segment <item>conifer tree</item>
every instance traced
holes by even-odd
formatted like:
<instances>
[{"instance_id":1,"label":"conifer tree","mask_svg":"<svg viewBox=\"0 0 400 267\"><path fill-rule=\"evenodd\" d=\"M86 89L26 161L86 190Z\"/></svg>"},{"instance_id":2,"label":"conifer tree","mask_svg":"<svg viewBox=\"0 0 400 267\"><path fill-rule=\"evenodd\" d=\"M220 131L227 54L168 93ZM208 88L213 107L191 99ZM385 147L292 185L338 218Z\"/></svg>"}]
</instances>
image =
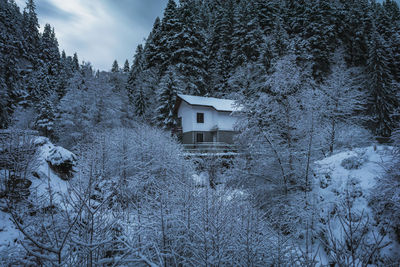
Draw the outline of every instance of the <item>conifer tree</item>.
<instances>
[{"instance_id":1,"label":"conifer tree","mask_svg":"<svg viewBox=\"0 0 400 267\"><path fill-rule=\"evenodd\" d=\"M246 30L246 26L249 21L250 14L248 14L249 9L248 7L249 3L246 1L240 1L238 5L235 7L234 14L234 27L232 43L232 47L233 49L232 54L233 62L235 67L239 66L246 62L246 57L242 48L243 44L243 40L247 34Z\"/></svg>"},{"instance_id":2,"label":"conifer tree","mask_svg":"<svg viewBox=\"0 0 400 267\"><path fill-rule=\"evenodd\" d=\"M259 24L258 17L252 14L257 14L256 5L252 2L242 1L236 8L234 15L234 22L233 45L233 50L232 55L235 59L235 66L239 66L247 62L254 62L258 60L261 54L263 41L263 33Z\"/></svg>"},{"instance_id":3,"label":"conifer tree","mask_svg":"<svg viewBox=\"0 0 400 267\"><path fill-rule=\"evenodd\" d=\"M286 22L287 28L289 35L294 36L299 34L303 34L304 28L307 24L310 17L309 15L311 11L310 12L311 1L303 0L286 0L285 12L284 13L285 18L284 21Z\"/></svg>"},{"instance_id":4,"label":"conifer tree","mask_svg":"<svg viewBox=\"0 0 400 267\"><path fill-rule=\"evenodd\" d=\"M130 67L128 59L127 58L124 64L123 72L125 73L129 73L130 69Z\"/></svg>"},{"instance_id":5,"label":"conifer tree","mask_svg":"<svg viewBox=\"0 0 400 267\"><path fill-rule=\"evenodd\" d=\"M21 96L25 94L22 88L21 80L22 80L21 70L26 71L26 66L20 64L20 59L28 56L25 50L24 44L24 40L22 32L22 25L23 19L15 2L5 1L0 2L0 94L2 98L2 105L1 112L0 127L6 127L10 121L10 117L19 101Z\"/></svg>"},{"instance_id":6,"label":"conifer tree","mask_svg":"<svg viewBox=\"0 0 400 267\"><path fill-rule=\"evenodd\" d=\"M224 3L216 6L216 10L210 36L207 39L207 43L208 51L207 49L208 61L207 66L209 81L208 86L211 94L222 94L227 90L224 86L228 80L229 74L232 68L231 60L233 25L233 1L224 1Z\"/></svg>"},{"instance_id":7,"label":"conifer tree","mask_svg":"<svg viewBox=\"0 0 400 267\"><path fill-rule=\"evenodd\" d=\"M287 48L289 44L289 37L285 29L282 18L280 16L276 16L275 26L273 29L271 37L269 44L272 49L274 56L282 57L286 52Z\"/></svg>"},{"instance_id":8,"label":"conifer tree","mask_svg":"<svg viewBox=\"0 0 400 267\"><path fill-rule=\"evenodd\" d=\"M343 19L345 27L344 27L341 38L345 46L347 53L344 55L348 64L351 66L363 66L366 64L368 51L368 30L369 32L371 18L370 17L369 7L365 1L355 0L357 1L347 1L344 3L345 9L345 15Z\"/></svg>"},{"instance_id":9,"label":"conifer tree","mask_svg":"<svg viewBox=\"0 0 400 267\"><path fill-rule=\"evenodd\" d=\"M258 18L259 24L265 35L266 34L270 34L275 27L275 23L279 15L279 9L280 9L279 5L279 1L273 0L268 1L260 0L256 0L255 3L256 10L258 11Z\"/></svg>"},{"instance_id":10,"label":"conifer tree","mask_svg":"<svg viewBox=\"0 0 400 267\"><path fill-rule=\"evenodd\" d=\"M9 118L10 112L7 107L8 105L9 97L7 93L7 90L6 85L1 76L0 78L0 129L5 128L6 128L9 122Z\"/></svg>"},{"instance_id":11,"label":"conifer tree","mask_svg":"<svg viewBox=\"0 0 400 267\"><path fill-rule=\"evenodd\" d=\"M37 55L39 51L40 38L39 31L39 24L36 12L36 6L33 0L27 0L23 15L24 19L23 20L23 33L25 44L26 50L26 54L28 58L35 66L39 63Z\"/></svg>"},{"instance_id":12,"label":"conifer tree","mask_svg":"<svg viewBox=\"0 0 400 267\"><path fill-rule=\"evenodd\" d=\"M132 67L129 74L126 87L128 96L130 100L130 103L134 104L134 98L135 92L138 86L138 79L144 70L145 66L144 57L144 53L142 45L140 43L136 49L136 51L133 62Z\"/></svg>"},{"instance_id":13,"label":"conifer tree","mask_svg":"<svg viewBox=\"0 0 400 267\"><path fill-rule=\"evenodd\" d=\"M338 23L336 11L339 10L334 5L334 3L328 0L322 0L317 2L317 4L313 5L310 11L309 23L305 28L305 37L309 45L310 52L313 57L313 72L314 78L320 81L330 72L330 59L337 41L336 35L337 31L336 24Z\"/></svg>"},{"instance_id":14,"label":"conifer tree","mask_svg":"<svg viewBox=\"0 0 400 267\"><path fill-rule=\"evenodd\" d=\"M119 66L117 60L114 60L113 64L112 65L111 72L115 73L119 72Z\"/></svg>"},{"instance_id":15,"label":"conifer tree","mask_svg":"<svg viewBox=\"0 0 400 267\"><path fill-rule=\"evenodd\" d=\"M177 8L176 4L174 0L169 0L166 8L164 12L164 18L163 16L161 27L160 51L158 54L161 60L160 64L161 74L162 74L167 70L168 66L174 65L172 56L176 50L177 45L175 37L177 33L181 32L182 28L182 23L179 21Z\"/></svg>"},{"instance_id":16,"label":"conifer tree","mask_svg":"<svg viewBox=\"0 0 400 267\"><path fill-rule=\"evenodd\" d=\"M50 75L55 75L59 69L60 59L60 55L58 46L58 42L55 36L54 28L51 28L50 24L46 24L44 28L43 34L41 36L40 48L41 46L40 53L40 59L41 59L43 63L47 64L50 68Z\"/></svg>"},{"instance_id":17,"label":"conifer tree","mask_svg":"<svg viewBox=\"0 0 400 267\"><path fill-rule=\"evenodd\" d=\"M135 116L143 117L145 114L147 110L146 111L147 101L146 96L142 88L140 87L136 90L134 98Z\"/></svg>"},{"instance_id":18,"label":"conifer tree","mask_svg":"<svg viewBox=\"0 0 400 267\"><path fill-rule=\"evenodd\" d=\"M146 62L146 66L147 68L156 67L160 66L163 60L161 41L162 35L161 26L161 22L159 17L157 17L154 23L152 31L147 38L144 50Z\"/></svg>"},{"instance_id":19,"label":"conifer tree","mask_svg":"<svg viewBox=\"0 0 400 267\"><path fill-rule=\"evenodd\" d=\"M73 56L72 62L73 70L75 71L79 71L80 69L80 67L77 53L75 52Z\"/></svg>"},{"instance_id":20,"label":"conifer tree","mask_svg":"<svg viewBox=\"0 0 400 267\"><path fill-rule=\"evenodd\" d=\"M391 133L395 125L394 110L399 104L396 94L396 87L393 80L389 66L391 53L387 43L374 27L369 40L369 49L367 70L368 82L368 113L371 117L369 123L371 128L377 136L386 137L390 137Z\"/></svg>"},{"instance_id":21,"label":"conifer tree","mask_svg":"<svg viewBox=\"0 0 400 267\"><path fill-rule=\"evenodd\" d=\"M38 115L35 122L34 127L39 131L45 136L47 137L51 137L53 133L54 129L55 113L55 109L51 100L49 96L46 98L41 100L41 101L38 107Z\"/></svg>"},{"instance_id":22,"label":"conifer tree","mask_svg":"<svg viewBox=\"0 0 400 267\"><path fill-rule=\"evenodd\" d=\"M176 102L176 98L178 90L177 86L176 77L174 70L170 68L166 73L162 79L160 85L158 96L158 103L157 116L156 121L159 126L165 129L172 129L176 124L176 119L173 112L174 106Z\"/></svg>"},{"instance_id":23,"label":"conifer tree","mask_svg":"<svg viewBox=\"0 0 400 267\"><path fill-rule=\"evenodd\" d=\"M192 2L184 2L180 8L181 14L181 25L180 29L181 31L176 34L173 41L175 42L174 48L175 50L172 55L172 63L177 67L182 79L186 85L184 89L186 93L197 95L205 95L206 84L205 83L207 73L205 69L206 61L206 57L204 49L205 47L205 38L200 29L196 25L196 15L192 13L193 8L192 6Z\"/></svg>"}]
</instances>

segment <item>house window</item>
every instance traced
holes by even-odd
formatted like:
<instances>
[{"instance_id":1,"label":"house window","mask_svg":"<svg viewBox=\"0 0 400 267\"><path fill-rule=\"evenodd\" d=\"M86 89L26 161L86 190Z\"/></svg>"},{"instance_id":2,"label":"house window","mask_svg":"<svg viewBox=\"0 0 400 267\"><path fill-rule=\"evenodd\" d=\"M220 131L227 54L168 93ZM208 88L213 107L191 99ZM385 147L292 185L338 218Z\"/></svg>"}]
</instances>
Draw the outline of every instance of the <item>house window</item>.
<instances>
[{"instance_id":1,"label":"house window","mask_svg":"<svg viewBox=\"0 0 400 267\"><path fill-rule=\"evenodd\" d=\"M204 142L203 136L204 138L203 133L197 133L196 138L197 143L200 143Z\"/></svg>"},{"instance_id":2,"label":"house window","mask_svg":"<svg viewBox=\"0 0 400 267\"><path fill-rule=\"evenodd\" d=\"M204 123L204 113L197 113L197 123Z\"/></svg>"}]
</instances>

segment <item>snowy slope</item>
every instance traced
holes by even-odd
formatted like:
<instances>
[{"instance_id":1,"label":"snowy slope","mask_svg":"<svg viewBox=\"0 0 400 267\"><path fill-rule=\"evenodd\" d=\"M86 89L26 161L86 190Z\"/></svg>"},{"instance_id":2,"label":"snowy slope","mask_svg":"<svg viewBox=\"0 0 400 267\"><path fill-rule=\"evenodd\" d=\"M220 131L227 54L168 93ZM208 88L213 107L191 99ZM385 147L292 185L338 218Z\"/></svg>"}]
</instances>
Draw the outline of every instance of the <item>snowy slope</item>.
<instances>
[{"instance_id":1,"label":"snowy slope","mask_svg":"<svg viewBox=\"0 0 400 267\"><path fill-rule=\"evenodd\" d=\"M56 174L50 166L50 164L59 164L66 161L76 162L76 156L69 151L61 147L56 146L50 142L48 138L42 137L37 137L33 142L36 148L35 156L31 163L32 165L31 171L27 178L32 182L31 186L29 188L31 195L36 194L40 195L45 194L48 187L50 185L54 193L54 200L57 201L62 194L67 193L68 187L68 181L62 180L57 173ZM23 237L14 226L10 219L11 217L9 213L5 212L6 208L6 204L4 199L0 199L0 265L2 265L2 260L6 260L8 258L19 258L16 256L12 256L24 250L18 243L18 240ZM4 180L4 175L9 172L6 170L0 170L0 179Z\"/></svg>"},{"instance_id":2,"label":"snowy slope","mask_svg":"<svg viewBox=\"0 0 400 267\"><path fill-rule=\"evenodd\" d=\"M76 156L71 152L62 147L56 146L49 141L48 138L42 137L38 137L34 143L38 145L36 161L37 160L36 174L37 172L39 179L32 177L32 187L39 189L39 193L43 192L50 183L52 189L60 194L66 193L67 191L68 182L60 178L58 174L50 167L50 164L59 164L63 162L68 161L76 162Z\"/></svg>"},{"instance_id":3,"label":"snowy slope","mask_svg":"<svg viewBox=\"0 0 400 267\"><path fill-rule=\"evenodd\" d=\"M368 205L371 190L376 183L376 178L384 174L385 168L385 164L391 161L391 147L383 146L379 146L374 149L374 147L359 148L352 151L345 151L326 158L315 163L314 171L315 175L313 191L319 212L320 220L317 231L322 232L328 225L336 236L341 236L342 228L338 219L337 214L346 198L347 195L351 197L353 211L357 214L363 214L364 220L369 220L370 224L375 226L375 221L371 209ZM400 251L399 245L394 241L381 252L384 254L394 255ZM379 230L374 227L371 227L368 234L371 239L373 234ZM387 236L383 242L388 242L392 241Z\"/></svg>"}]
</instances>

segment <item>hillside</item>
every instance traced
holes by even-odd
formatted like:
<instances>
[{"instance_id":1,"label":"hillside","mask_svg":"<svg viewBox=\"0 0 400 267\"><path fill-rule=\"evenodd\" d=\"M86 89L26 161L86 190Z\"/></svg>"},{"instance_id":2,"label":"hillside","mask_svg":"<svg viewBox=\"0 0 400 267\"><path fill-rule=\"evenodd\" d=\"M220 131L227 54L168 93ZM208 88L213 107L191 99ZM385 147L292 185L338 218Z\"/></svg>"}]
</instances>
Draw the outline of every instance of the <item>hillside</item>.
<instances>
[{"instance_id":1,"label":"hillside","mask_svg":"<svg viewBox=\"0 0 400 267\"><path fill-rule=\"evenodd\" d=\"M379 246L385 246L381 252L380 257L391 256L400 260L399 256L400 246L394 232L389 229L382 229L378 227L380 218L375 216L370 206L371 197L371 193L377 181L377 178L385 174L385 169L392 160L392 148L385 146L358 148L352 150L339 153L316 162L314 185L313 192L316 198L317 208L319 213L317 231L319 237L322 241L322 246L329 246L325 248L328 256L337 256L333 250L332 236L338 244L340 244L344 246L347 238L345 231L349 232L349 214L353 215L353 234L357 243L362 235L363 239L358 250L364 249L363 253L368 253L367 249L378 240L383 238ZM381 236L384 230L386 237ZM327 227L330 229L326 232Z\"/></svg>"},{"instance_id":2,"label":"hillside","mask_svg":"<svg viewBox=\"0 0 400 267\"><path fill-rule=\"evenodd\" d=\"M68 190L69 182L64 178L71 177L76 161L76 156L64 148L57 146L50 142L48 138L42 137L24 137L28 142L24 141L20 144L22 148L26 147L33 148L32 156L26 161L28 173L25 177L15 178L15 176L9 176L9 170L3 168L0 172L0 181L11 181L10 187L6 189L2 183L0 206L0 264L6 266L11 262L18 264L27 264L21 256L21 253L24 253L24 249L20 242L25 239L23 234L18 230L13 222L11 214L9 213L10 209L8 205L18 205L22 199L27 197L33 204L32 211L38 209L45 208L48 203L39 201L51 193L54 202L60 204L64 196ZM2 153L8 153L8 151L2 151ZM17 149L11 152L16 153Z\"/></svg>"}]
</instances>

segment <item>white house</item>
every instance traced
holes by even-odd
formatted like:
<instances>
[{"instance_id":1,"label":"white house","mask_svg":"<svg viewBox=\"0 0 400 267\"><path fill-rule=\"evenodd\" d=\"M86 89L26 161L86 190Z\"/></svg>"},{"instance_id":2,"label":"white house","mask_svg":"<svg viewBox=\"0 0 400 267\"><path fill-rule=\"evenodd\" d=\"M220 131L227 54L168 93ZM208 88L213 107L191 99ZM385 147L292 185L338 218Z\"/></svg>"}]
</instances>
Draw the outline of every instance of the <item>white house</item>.
<instances>
[{"instance_id":1,"label":"white house","mask_svg":"<svg viewBox=\"0 0 400 267\"><path fill-rule=\"evenodd\" d=\"M178 125L180 126L182 135L182 142L185 144L193 144L207 142L221 142L230 144L233 143L233 137L236 132L234 131L235 124L238 118L233 112L242 109L236 105L234 100L222 99L178 94L175 110L178 118Z\"/></svg>"}]
</instances>

